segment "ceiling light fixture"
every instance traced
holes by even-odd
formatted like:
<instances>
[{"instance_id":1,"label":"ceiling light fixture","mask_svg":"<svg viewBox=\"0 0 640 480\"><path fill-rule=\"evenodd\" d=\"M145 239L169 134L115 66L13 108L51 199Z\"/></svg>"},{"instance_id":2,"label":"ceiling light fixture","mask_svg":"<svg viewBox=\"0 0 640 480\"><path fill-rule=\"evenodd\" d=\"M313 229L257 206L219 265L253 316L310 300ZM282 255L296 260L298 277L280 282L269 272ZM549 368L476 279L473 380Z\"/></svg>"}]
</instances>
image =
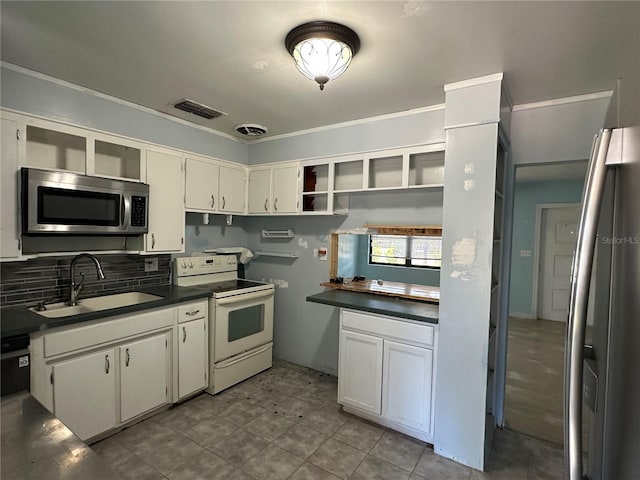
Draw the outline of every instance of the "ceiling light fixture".
<instances>
[{"instance_id":1,"label":"ceiling light fixture","mask_svg":"<svg viewBox=\"0 0 640 480\"><path fill-rule=\"evenodd\" d=\"M328 81L337 78L347 70L352 58L358 51L360 47L360 39L354 31L347 27L333 22L323 21L315 21L300 25L289 32L285 40L285 45L295 62L297 69L306 77L317 82L321 91Z\"/></svg>"}]
</instances>

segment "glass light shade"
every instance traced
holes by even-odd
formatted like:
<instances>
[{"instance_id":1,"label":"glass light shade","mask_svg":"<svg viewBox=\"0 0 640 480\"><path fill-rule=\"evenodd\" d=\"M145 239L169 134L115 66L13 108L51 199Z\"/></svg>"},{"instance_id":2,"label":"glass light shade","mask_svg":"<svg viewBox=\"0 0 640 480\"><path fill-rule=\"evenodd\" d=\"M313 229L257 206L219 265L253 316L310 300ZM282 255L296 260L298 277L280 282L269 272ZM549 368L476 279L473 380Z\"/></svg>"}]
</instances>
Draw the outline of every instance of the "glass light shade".
<instances>
[{"instance_id":1,"label":"glass light shade","mask_svg":"<svg viewBox=\"0 0 640 480\"><path fill-rule=\"evenodd\" d=\"M322 90L327 82L336 78L343 74L347 70L352 58L352 52L350 47L343 42L327 38L310 38L302 41L295 45L293 49L292 54L297 68L304 76L317 82Z\"/></svg>"}]
</instances>

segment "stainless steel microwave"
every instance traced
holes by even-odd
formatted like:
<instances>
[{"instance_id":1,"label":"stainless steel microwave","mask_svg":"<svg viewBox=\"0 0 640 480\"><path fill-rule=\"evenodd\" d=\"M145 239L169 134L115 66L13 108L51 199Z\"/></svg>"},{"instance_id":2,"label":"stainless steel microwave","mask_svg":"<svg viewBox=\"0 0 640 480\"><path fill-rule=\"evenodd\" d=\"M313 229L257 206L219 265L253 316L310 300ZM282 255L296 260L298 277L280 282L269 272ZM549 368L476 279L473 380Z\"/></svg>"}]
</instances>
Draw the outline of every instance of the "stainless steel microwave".
<instances>
[{"instance_id":1,"label":"stainless steel microwave","mask_svg":"<svg viewBox=\"0 0 640 480\"><path fill-rule=\"evenodd\" d=\"M21 168L22 213L22 234L31 234L136 235L148 232L148 208L149 186L143 183L88 176L79 174L27 168Z\"/></svg>"}]
</instances>

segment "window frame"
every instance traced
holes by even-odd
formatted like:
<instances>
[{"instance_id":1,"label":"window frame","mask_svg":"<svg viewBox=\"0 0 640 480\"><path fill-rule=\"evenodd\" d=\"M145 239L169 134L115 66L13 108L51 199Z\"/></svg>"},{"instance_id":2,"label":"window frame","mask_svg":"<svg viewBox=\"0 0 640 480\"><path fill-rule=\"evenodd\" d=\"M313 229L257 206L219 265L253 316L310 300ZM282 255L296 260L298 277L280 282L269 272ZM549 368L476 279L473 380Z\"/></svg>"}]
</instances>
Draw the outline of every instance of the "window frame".
<instances>
[{"instance_id":1,"label":"window frame","mask_svg":"<svg viewBox=\"0 0 640 480\"><path fill-rule=\"evenodd\" d=\"M442 236L424 235L401 235L369 234L368 251L368 264L374 266L409 268L422 269L441 270L441 266L421 265L417 265L410 263L415 259L411 255L412 242L414 237L429 238L439 238L442 249ZM372 261L372 243L374 237L399 237L404 238L406 245L405 264L395 263L397 264L389 263L385 263ZM442 255L440 255L440 263L442 260ZM387 257L390 258L402 258L400 257Z\"/></svg>"}]
</instances>

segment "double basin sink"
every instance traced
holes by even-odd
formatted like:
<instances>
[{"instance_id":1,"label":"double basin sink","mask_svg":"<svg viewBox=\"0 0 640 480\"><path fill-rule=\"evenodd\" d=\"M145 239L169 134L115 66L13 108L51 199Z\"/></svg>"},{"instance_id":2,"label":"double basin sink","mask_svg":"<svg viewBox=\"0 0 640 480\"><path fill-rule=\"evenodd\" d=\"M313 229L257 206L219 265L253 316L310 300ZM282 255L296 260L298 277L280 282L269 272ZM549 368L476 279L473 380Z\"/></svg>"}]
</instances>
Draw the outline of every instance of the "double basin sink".
<instances>
[{"instance_id":1,"label":"double basin sink","mask_svg":"<svg viewBox=\"0 0 640 480\"><path fill-rule=\"evenodd\" d=\"M156 295L140 292L129 292L90 298L79 299L76 306L71 306L64 302L55 303L46 305L46 310L38 311L36 306L29 309L32 311L47 318L57 318L71 316L86 313L106 310L134 305L162 299L163 297Z\"/></svg>"}]
</instances>

